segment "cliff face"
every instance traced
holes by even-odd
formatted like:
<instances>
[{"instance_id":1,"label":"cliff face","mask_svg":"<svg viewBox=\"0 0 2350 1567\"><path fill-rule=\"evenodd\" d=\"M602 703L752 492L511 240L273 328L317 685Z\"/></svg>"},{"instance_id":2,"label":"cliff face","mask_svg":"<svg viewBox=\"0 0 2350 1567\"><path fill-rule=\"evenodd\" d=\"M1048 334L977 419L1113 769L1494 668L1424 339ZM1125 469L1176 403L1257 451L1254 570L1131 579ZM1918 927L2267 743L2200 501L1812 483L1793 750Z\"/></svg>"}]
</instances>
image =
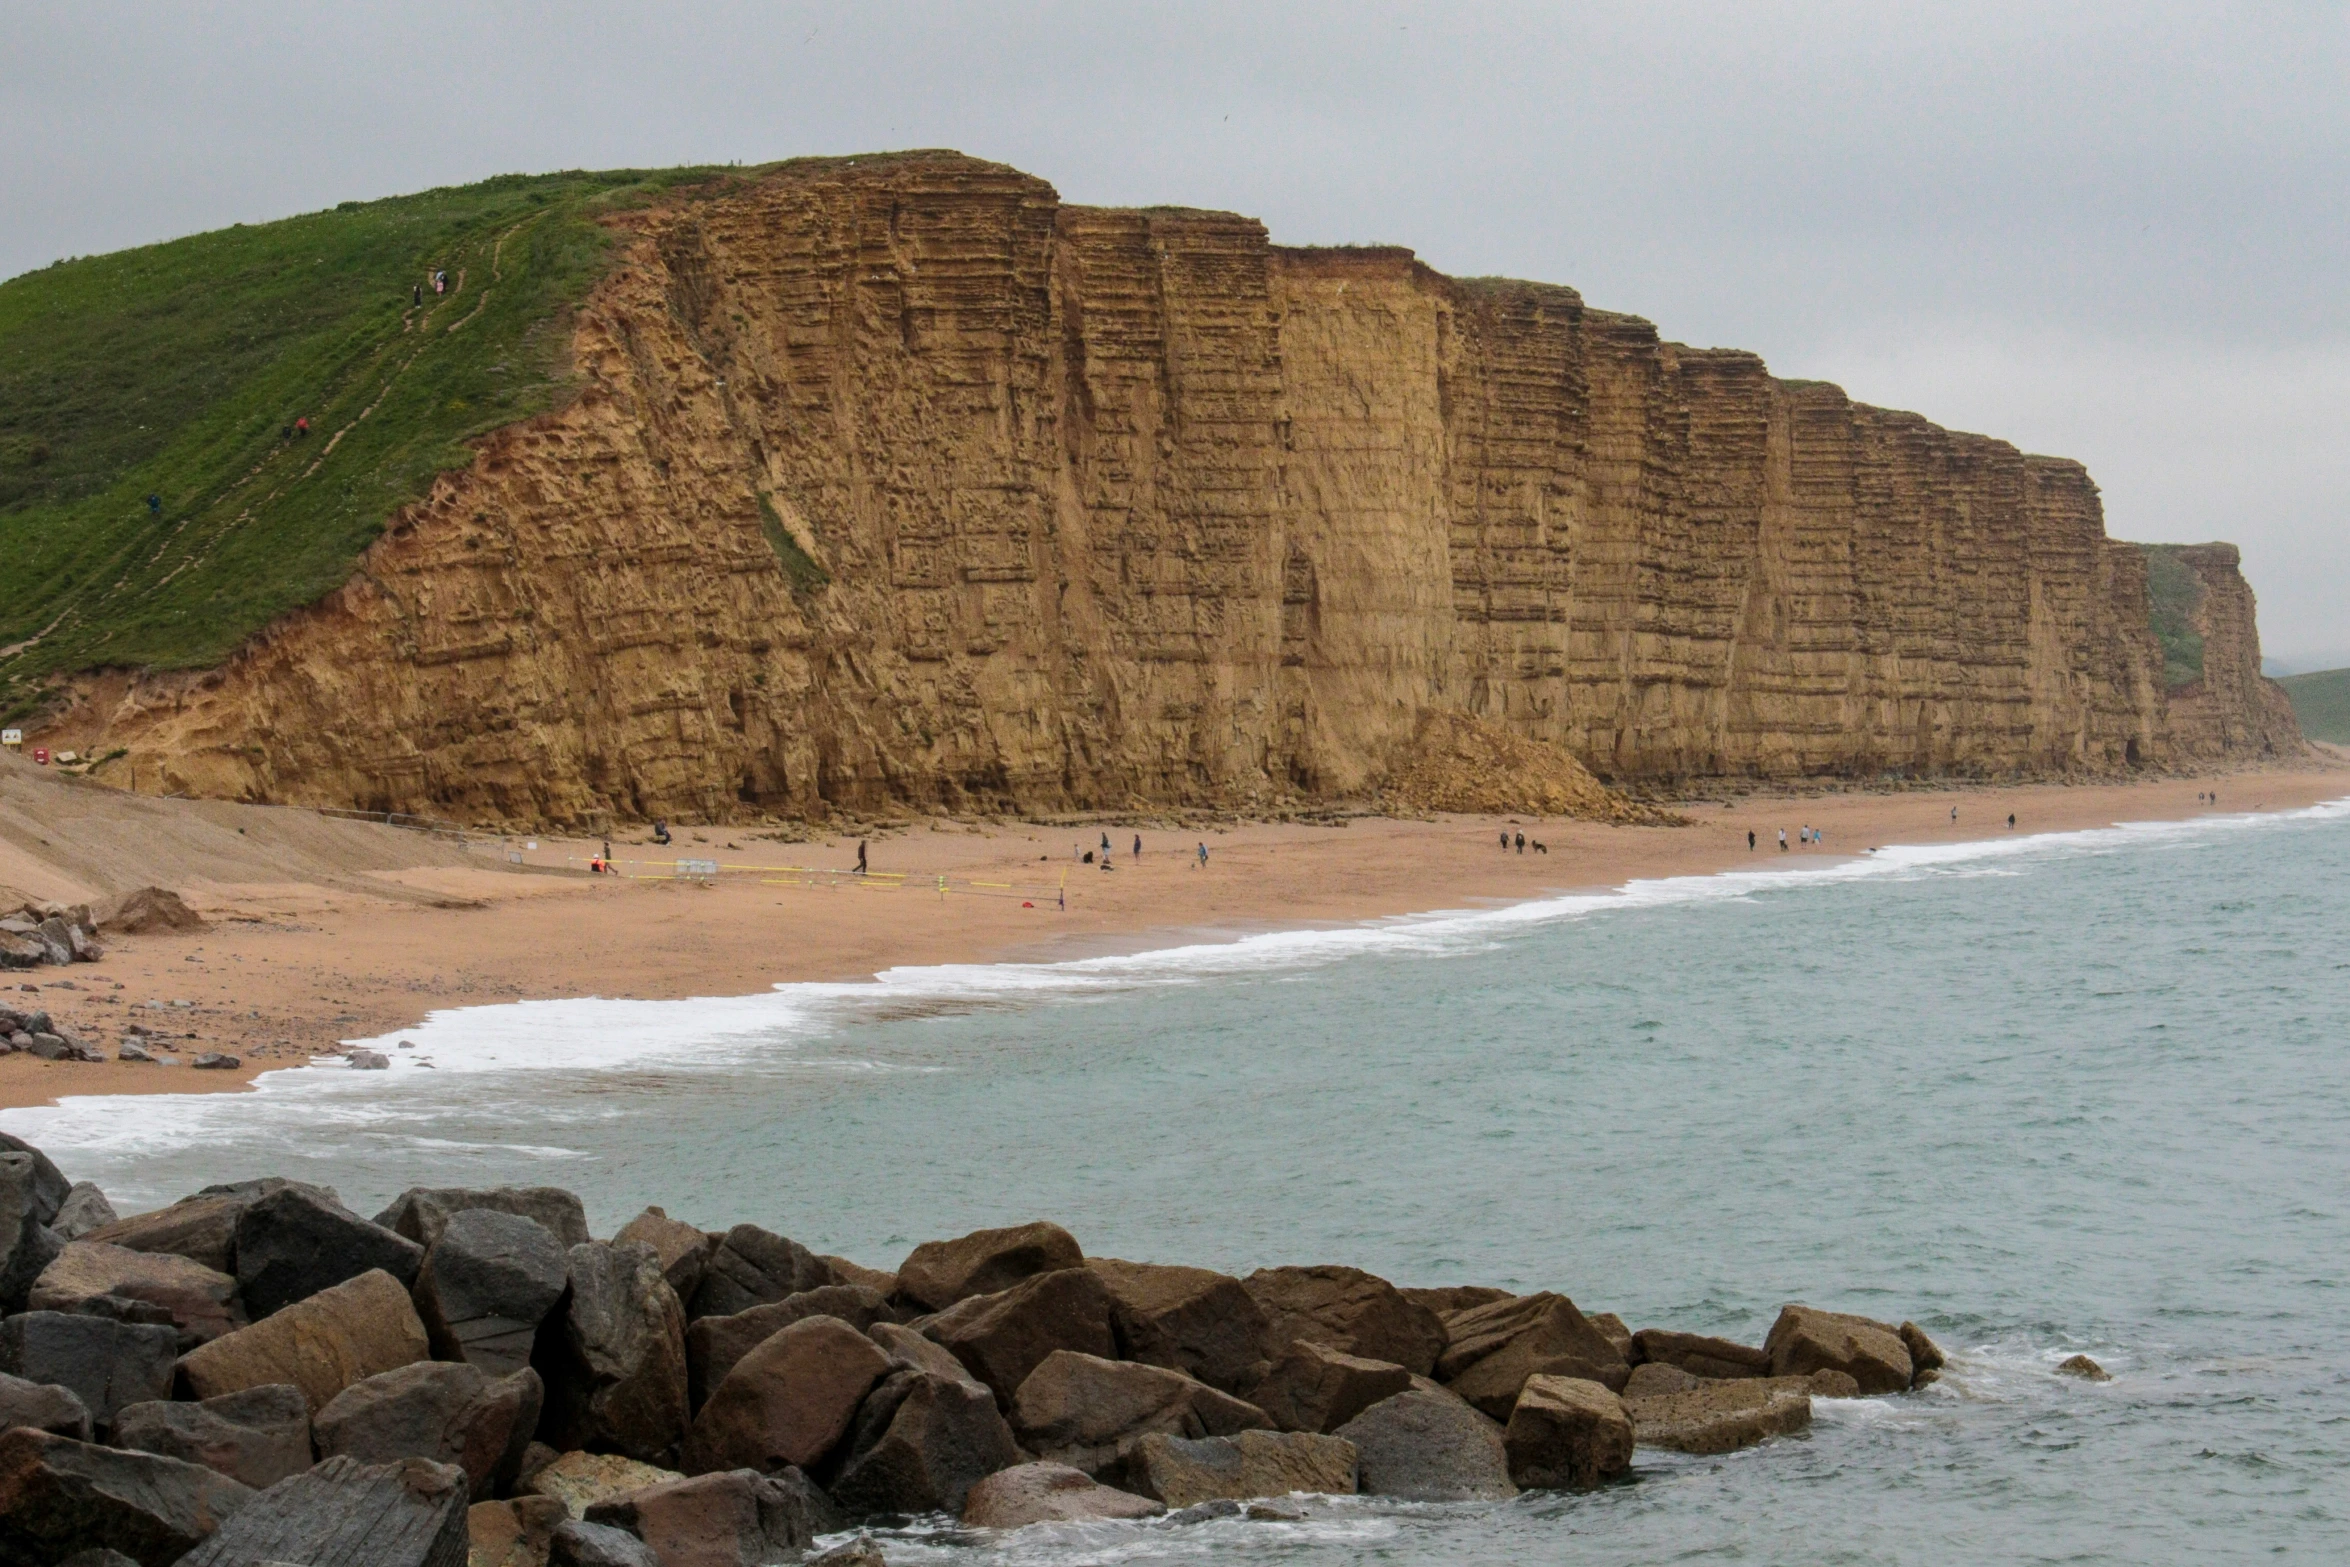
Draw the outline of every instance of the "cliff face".
<instances>
[{"instance_id":1,"label":"cliff face","mask_svg":"<svg viewBox=\"0 0 2350 1567\"><path fill-rule=\"evenodd\" d=\"M1461 709L1625 779L2089 772L2299 745L2258 678L2250 599L2225 548L2200 553L2215 628L2204 690L2166 698L2138 548L2108 541L2084 470L1771 376L1753 355L1682 348L1557 286L1443 278L1400 250L1288 251L1231 214L1068 208L1038 179L949 154L794 168L720 199L630 214L623 259L576 317L577 401L484 440L476 462L398 518L348 585L200 678L93 678L57 733L88 748L128 748L111 775L140 787L518 821L820 813L827 805L1059 808L1361 796L1405 762L1424 712Z\"/></svg>"},{"instance_id":2,"label":"cliff face","mask_svg":"<svg viewBox=\"0 0 2350 1567\"><path fill-rule=\"evenodd\" d=\"M2185 759L2212 761L2252 755L2290 753L2304 745L2288 694L2275 682L2263 677L2253 595L2240 572L2240 555L2233 544L2160 547L2192 573L2198 590L2189 621L2202 642L2202 678L2167 692L2168 735L2175 753Z\"/></svg>"}]
</instances>

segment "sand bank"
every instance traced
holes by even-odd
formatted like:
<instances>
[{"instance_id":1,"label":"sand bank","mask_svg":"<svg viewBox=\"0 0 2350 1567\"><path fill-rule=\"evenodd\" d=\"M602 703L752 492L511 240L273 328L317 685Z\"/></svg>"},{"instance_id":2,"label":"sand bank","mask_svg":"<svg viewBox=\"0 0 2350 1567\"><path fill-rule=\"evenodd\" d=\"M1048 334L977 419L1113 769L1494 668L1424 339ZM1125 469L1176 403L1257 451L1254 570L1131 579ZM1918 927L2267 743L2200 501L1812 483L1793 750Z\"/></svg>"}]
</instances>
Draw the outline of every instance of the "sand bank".
<instances>
[{"instance_id":1,"label":"sand bank","mask_svg":"<svg viewBox=\"0 0 2350 1567\"><path fill-rule=\"evenodd\" d=\"M1185 830L1110 822L1077 828L928 820L868 838L873 878L854 880L855 838L789 843L734 829L683 829L665 851L632 834L612 846L628 870L666 873L674 855L714 858L730 868L713 884L585 874L595 841L543 839L506 855L381 828L354 829L349 846L300 813L202 805L204 831L228 838L227 860L166 856L177 887L212 923L200 932L115 938L104 962L8 976L40 985L38 1004L111 1051L134 1020L183 1057L214 1049L245 1058L238 1072L0 1057L0 1108L46 1103L62 1095L226 1090L344 1040L395 1031L440 1008L570 996L665 998L752 992L781 981L854 980L893 966L1053 958L1620 886L1630 880L1841 857L1871 846L1958 841L2026 833L2299 806L2350 796L2350 772L2309 770L2107 785L1775 796L1683 803L1690 827L1616 827L1528 818L1361 819ZM92 853L52 839L43 859L16 832L0 843L0 883L40 879L43 896L68 897ZM1825 832L1820 848L1776 848L1808 824ZM1108 833L1116 870L1080 862ZM41 830L69 836L74 822L55 816ZM276 847L280 823L302 853Z\"/></svg>"}]
</instances>

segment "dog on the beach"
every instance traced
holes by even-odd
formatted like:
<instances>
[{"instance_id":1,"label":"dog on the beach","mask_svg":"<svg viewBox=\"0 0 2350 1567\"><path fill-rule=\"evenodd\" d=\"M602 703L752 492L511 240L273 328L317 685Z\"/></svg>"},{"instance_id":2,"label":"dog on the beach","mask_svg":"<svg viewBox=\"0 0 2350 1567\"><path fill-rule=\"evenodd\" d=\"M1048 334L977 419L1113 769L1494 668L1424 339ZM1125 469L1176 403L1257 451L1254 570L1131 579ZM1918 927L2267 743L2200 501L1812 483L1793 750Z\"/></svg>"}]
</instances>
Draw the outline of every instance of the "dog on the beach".
<instances>
[{"instance_id":1,"label":"dog on the beach","mask_svg":"<svg viewBox=\"0 0 2350 1567\"><path fill-rule=\"evenodd\" d=\"M1547 846L1539 840L1531 840L1530 847L1537 853L1547 854Z\"/></svg>"}]
</instances>

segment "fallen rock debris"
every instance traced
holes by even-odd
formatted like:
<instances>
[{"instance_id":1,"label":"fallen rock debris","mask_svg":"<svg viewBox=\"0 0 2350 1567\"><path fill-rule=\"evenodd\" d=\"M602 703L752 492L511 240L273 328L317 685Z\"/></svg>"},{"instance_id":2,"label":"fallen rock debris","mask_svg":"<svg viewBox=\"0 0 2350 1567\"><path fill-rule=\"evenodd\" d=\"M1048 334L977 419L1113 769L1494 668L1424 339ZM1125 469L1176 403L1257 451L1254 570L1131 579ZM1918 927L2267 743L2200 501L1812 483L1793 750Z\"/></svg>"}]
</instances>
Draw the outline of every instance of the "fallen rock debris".
<instances>
[{"instance_id":1,"label":"fallen rock debris","mask_svg":"<svg viewBox=\"0 0 2350 1567\"><path fill-rule=\"evenodd\" d=\"M608 1242L591 1239L579 1199L556 1188L413 1188L369 1221L325 1188L273 1178L208 1188L162 1210L124 1217L20 1138L0 1140L0 1560L130 1562L153 1567L359 1560L376 1567L561 1567L562 1563L749 1564L794 1560L863 1519L948 1515L983 1531L1071 1521L1293 1515L1300 1492L1467 1502L1618 1480L1642 1447L1716 1454L1807 1428L1814 1398L1908 1393L1937 1377L1945 1356L1922 1329L1790 1303L1759 1347L1586 1314L1564 1295L1464 1287L1407 1290L1344 1266L1275 1267L1249 1275L1085 1257L1070 1231L1041 1222L922 1244L892 1273L825 1256L752 1224L709 1233L648 1208ZM862 1534L820 1559L878 1564L881 1549ZM2101 1375L2081 1356L2060 1371Z\"/></svg>"}]
</instances>

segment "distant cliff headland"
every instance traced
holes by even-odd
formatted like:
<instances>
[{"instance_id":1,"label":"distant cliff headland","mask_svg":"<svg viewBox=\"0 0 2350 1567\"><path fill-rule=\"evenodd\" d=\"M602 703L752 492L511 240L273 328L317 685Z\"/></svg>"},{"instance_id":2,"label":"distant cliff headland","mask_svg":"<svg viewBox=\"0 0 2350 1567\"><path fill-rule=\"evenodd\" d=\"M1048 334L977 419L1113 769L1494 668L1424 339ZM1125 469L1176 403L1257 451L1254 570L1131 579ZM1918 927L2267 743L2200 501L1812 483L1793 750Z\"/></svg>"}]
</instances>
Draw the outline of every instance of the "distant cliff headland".
<instances>
[{"instance_id":1,"label":"distant cliff headland","mask_svg":"<svg viewBox=\"0 0 2350 1567\"><path fill-rule=\"evenodd\" d=\"M129 787L541 825L661 816L723 820L922 808L1020 812L1368 801L1427 770L1427 749L1496 758L1568 799L1584 767L1609 783L2090 775L2298 754L2304 746L2283 692L2261 677L2252 597L2231 546L2145 547L2110 540L2084 468L1772 376L1753 354L1682 346L1561 286L1438 275L1401 248L1292 249L1231 213L1069 207L1039 178L948 152L661 176L555 176L382 203L48 269L0 291L0 697ZM206 291L254 325L179 349L227 370L172 369L181 424L103 448L60 424L56 343L159 352L104 312L200 246L243 246ZM365 232L320 304L286 281L326 277L339 234ZM153 417L93 390L82 423ZM201 292L172 295L182 325L208 308Z\"/></svg>"}]
</instances>

